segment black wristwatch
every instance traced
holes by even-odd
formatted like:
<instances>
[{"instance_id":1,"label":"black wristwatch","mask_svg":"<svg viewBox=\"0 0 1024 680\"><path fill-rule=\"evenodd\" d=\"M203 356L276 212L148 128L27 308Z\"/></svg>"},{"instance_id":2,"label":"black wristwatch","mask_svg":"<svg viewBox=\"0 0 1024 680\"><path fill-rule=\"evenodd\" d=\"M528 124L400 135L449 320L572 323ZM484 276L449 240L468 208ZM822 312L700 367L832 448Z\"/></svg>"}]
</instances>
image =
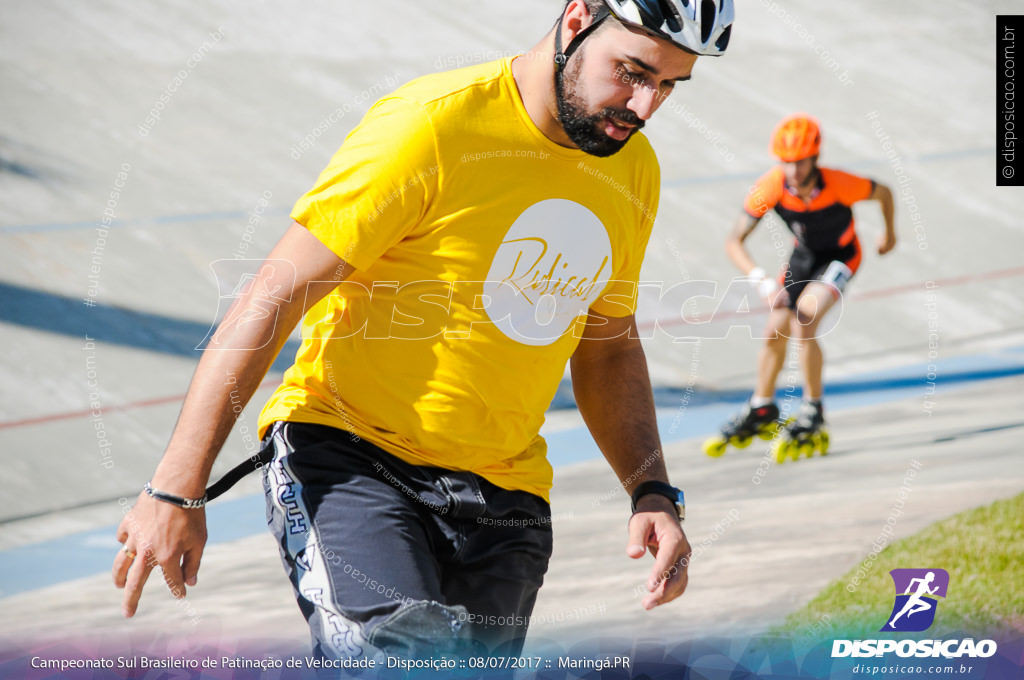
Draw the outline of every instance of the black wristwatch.
<instances>
[{"instance_id":1,"label":"black wristwatch","mask_svg":"<svg viewBox=\"0 0 1024 680\"><path fill-rule=\"evenodd\" d=\"M674 504L679 520L682 521L685 517L685 500L683 491L664 482L656 481L646 481L637 486L632 495L631 500L632 510L635 514L637 510L637 504L640 498L646 495L655 494L663 496L667 498Z\"/></svg>"}]
</instances>

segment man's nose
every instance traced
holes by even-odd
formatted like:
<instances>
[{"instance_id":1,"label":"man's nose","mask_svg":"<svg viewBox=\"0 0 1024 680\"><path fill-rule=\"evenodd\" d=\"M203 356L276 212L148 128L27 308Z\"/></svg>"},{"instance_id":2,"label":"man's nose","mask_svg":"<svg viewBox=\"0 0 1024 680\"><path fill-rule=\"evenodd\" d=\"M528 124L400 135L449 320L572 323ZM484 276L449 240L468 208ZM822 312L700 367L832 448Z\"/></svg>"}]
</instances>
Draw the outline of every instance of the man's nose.
<instances>
[{"instance_id":1,"label":"man's nose","mask_svg":"<svg viewBox=\"0 0 1024 680\"><path fill-rule=\"evenodd\" d=\"M633 94L626 107L632 111L642 120L648 120L660 105L661 99L657 90L645 85L638 85L633 89Z\"/></svg>"}]
</instances>

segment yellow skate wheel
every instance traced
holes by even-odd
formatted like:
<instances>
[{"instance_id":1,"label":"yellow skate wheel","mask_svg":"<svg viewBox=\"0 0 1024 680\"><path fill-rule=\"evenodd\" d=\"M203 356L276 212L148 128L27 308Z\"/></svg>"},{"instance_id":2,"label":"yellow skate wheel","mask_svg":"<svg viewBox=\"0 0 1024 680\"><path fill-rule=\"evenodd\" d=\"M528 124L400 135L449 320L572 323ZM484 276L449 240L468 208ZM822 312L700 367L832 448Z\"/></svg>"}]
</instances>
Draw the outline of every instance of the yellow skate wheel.
<instances>
[{"instance_id":1,"label":"yellow skate wheel","mask_svg":"<svg viewBox=\"0 0 1024 680\"><path fill-rule=\"evenodd\" d=\"M778 440L773 446L773 456L776 463L781 464L785 462L788 457L790 457L793 443L787 440Z\"/></svg>"},{"instance_id":2,"label":"yellow skate wheel","mask_svg":"<svg viewBox=\"0 0 1024 680\"><path fill-rule=\"evenodd\" d=\"M777 436L781 429L778 423L771 423L760 429L757 436L764 441L769 441L773 439Z\"/></svg>"},{"instance_id":3,"label":"yellow skate wheel","mask_svg":"<svg viewBox=\"0 0 1024 680\"><path fill-rule=\"evenodd\" d=\"M720 436L716 436L710 438L705 441L702 448L706 455L715 458L720 457L725 454L727 447L727 443L725 439Z\"/></svg>"},{"instance_id":4,"label":"yellow skate wheel","mask_svg":"<svg viewBox=\"0 0 1024 680\"><path fill-rule=\"evenodd\" d=\"M735 447L739 449L743 449L749 447L753 439L753 436L747 436L743 437L734 437L730 438L729 442Z\"/></svg>"},{"instance_id":5,"label":"yellow skate wheel","mask_svg":"<svg viewBox=\"0 0 1024 680\"><path fill-rule=\"evenodd\" d=\"M789 459L793 461L798 461L800 454L800 450L799 445L796 441L790 440L786 442L786 448L787 454Z\"/></svg>"},{"instance_id":6,"label":"yellow skate wheel","mask_svg":"<svg viewBox=\"0 0 1024 680\"><path fill-rule=\"evenodd\" d=\"M815 443L813 439L808 439L808 440L801 442L798 447L794 457L795 460L802 456L806 456L808 459L812 457L815 450Z\"/></svg>"},{"instance_id":7,"label":"yellow skate wheel","mask_svg":"<svg viewBox=\"0 0 1024 680\"><path fill-rule=\"evenodd\" d=\"M818 435L818 444L817 448L822 456L827 456L830 444L830 440L829 433L825 430L821 430Z\"/></svg>"}]
</instances>

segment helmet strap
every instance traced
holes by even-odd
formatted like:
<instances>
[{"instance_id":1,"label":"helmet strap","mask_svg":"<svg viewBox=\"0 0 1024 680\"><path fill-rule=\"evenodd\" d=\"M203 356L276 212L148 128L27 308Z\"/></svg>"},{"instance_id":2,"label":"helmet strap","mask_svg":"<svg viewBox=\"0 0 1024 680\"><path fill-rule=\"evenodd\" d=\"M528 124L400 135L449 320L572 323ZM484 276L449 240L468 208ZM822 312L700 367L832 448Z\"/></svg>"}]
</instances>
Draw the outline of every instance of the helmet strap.
<instances>
[{"instance_id":1,"label":"helmet strap","mask_svg":"<svg viewBox=\"0 0 1024 680\"><path fill-rule=\"evenodd\" d=\"M565 15L565 10L559 20L555 36L555 51L554 60L558 73L564 69L569 59L582 43L585 38L598 28L601 23L611 15L609 8L605 7L593 15L593 20L591 24L576 34L563 51L561 36L563 19Z\"/></svg>"}]
</instances>

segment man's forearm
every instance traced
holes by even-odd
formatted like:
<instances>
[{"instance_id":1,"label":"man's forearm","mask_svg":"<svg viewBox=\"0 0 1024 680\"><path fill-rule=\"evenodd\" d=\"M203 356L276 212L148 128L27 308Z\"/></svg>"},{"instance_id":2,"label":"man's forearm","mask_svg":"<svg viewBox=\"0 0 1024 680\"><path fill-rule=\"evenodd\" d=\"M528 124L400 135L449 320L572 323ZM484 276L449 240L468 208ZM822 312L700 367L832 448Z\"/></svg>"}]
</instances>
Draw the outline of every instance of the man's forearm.
<instances>
[{"instance_id":1,"label":"man's forearm","mask_svg":"<svg viewBox=\"0 0 1024 680\"><path fill-rule=\"evenodd\" d=\"M744 211L734 222L729 235L726 240L725 249L730 260L741 273L746 274L757 266L744 244L746 239L756 226L759 220L751 216Z\"/></svg>"},{"instance_id":2,"label":"man's forearm","mask_svg":"<svg viewBox=\"0 0 1024 680\"><path fill-rule=\"evenodd\" d=\"M633 338L617 350L597 358L574 357L571 366L574 391L579 409L595 440L629 495L639 483L649 480L668 481L657 426L654 404L646 362L639 340Z\"/></svg>"},{"instance_id":3,"label":"man's forearm","mask_svg":"<svg viewBox=\"0 0 1024 680\"><path fill-rule=\"evenodd\" d=\"M247 404L303 313L352 273L347 264L298 222L292 224L223 319L199 362L169 444L152 480L154 488L189 499L202 497L214 461L242 409ZM195 584L207 535L204 510L175 507L141 492L134 507L123 518L116 535L125 548L118 552L111 569L115 585L125 589L123 612L126 617L134 616L144 586L152 570L159 565L174 596L183 598L187 586Z\"/></svg>"},{"instance_id":4,"label":"man's forearm","mask_svg":"<svg viewBox=\"0 0 1024 680\"><path fill-rule=\"evenodd\" d=\"M887 234L893 237L896 235L895 226L895 203L891 191L887 194L887 198L882 203L882 208Z\"/></svg>"},{"instance_id":5,"label":"man's forearm","mask_svg":"<svg viewBox=\"0 0 1024 680\"><path fill-rule=\"evenodd\" d=\"M199 497L203 495L214 462L241 411L253 396L301 315L302 305L278 306L276 314L266 314L264 319L242 321L266 312L268 301L251 295L238 300L228 313L203 354L192 380L170 442L152 480L154 487L187 497Z\"/></svg>"},{"instance_id":6,"label":"man's forearm","mask_svg":"<svg viewBox=\"0 0 1024 680\"><path fill-rule=\"evenodd\" d=\"M742 241L736 238L731 238L727 240L725 249L728 257L735 267L744 274L748 273L757 266L756 263L750 255Z\"/></svg>"},{"instance_id":7,"label":"man's forearm","mask_svg":"<svg viewBox=\"0 0 1024 680\"><path fill-rule=\"evenodd\" d=\"M883 216L887 233L891 236L895 236L895 199L891 190L887 185L878 183L873 194L874 198L879 201Z\"/></svg>"},{"instance_id":8,"label":"man's forearm","mask_svg":"<svg viewBox=\"0 0 1024 680\"><path fill-rule=\"evenodd\" d=\"M594 438L628 494L632 495L638 485L646 481L669 481L658 434L653 396L642 346L637 336L634 317L613 318L591 311L584 334L571 362L573 384L578 406ZM678 520L671 500L657 493L648 493L638 500L628 524L629 538L625 554L636 560L649 551L656 558L646 583L648 592L643 601L644 608L649 609L677 598L686 589L689 546Z\"/></svg>"}]
</instances>

